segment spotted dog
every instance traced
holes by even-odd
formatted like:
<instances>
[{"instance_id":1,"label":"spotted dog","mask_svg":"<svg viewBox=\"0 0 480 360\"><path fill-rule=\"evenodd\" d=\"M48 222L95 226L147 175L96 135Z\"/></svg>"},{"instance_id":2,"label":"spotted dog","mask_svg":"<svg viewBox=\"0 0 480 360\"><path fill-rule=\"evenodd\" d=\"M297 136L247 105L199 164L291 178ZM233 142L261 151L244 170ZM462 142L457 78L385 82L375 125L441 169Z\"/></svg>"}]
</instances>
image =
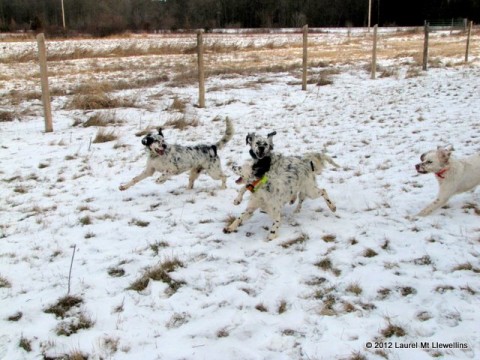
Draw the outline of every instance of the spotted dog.
<instances>
[{"instance_id":1,"label":"spotted dog","mask_svg":"<svg viewBox=\"0 0 480 360\"><path fill-rule=\"evenodd\" d=\"M153 175L157 171L163 174L156 182L163 183L171 177L190 170L188 189L192 189L195 181L203 171L215 180L222 180L222 189L226 189L226 177L221 168L221 162L219 157L217 151L223 148L228 141L232 138L234 132L231 120L227 116L226 121L226 130L224 136L216 144L212 145L183 146L174 144L174 145L167 144L161 129L155 134L149 134L144 137L141 142L145 146L148 156L146 167L144 171L127 183L120 185L119 189L122 191L126 190L142 180Z\"/></svg>"},{"instance_id":2,"label":"spotted dog","mask_svg":"<svg viewBox=\"0 0 480 360\"><path fill-rule=\"evenodd\" d=\"M240 167L235 165L232 168L233 172L240 177L236 181L237 184L245 185L240 188L237 193L237 196L234 200L234 205L238 205L243 201L243 197L246 191L249 190L248 185L255 181L255 178L251 170L254 166L253 160L250 160ZM336 168L340 167L331 157L324 153L316 152L309 152L304 154L301 157L295 156L304 160L305 162L310 163L312 170L316 175L320 175L328 163ZM299 212L305 197L303 193L299 193L298 197L300 200L295 211L295 212ZM297 196L294 196L291 200L292 205L296 200Z\"/></svg>"},{"instance_id":3,"label":"spotted dog","mask_svg":"<svg viewBox=\"0 0 480 360\"><path fill-rule=\"evenodd\" d=\"M252 162L237 169L245 179L256 179L255 184L251 184L252 193L245 212L224 229L225 234L233 232L258 209L265 211L274 221L269 231L268 240L276 238L281 222L281 212L284 206L299 194L303 194L303 198L307 197L313 199L322 196L331 210L336 212L336 207L329 198L325 190L317 187L315 175L311 163L299 157L291 157L273 153L273 133L268 134L267 139L252 133L247 136L246 141L250 146L250 154L253 158Z\"/></svg>"},{"instance_id":4,"label":"spotted dog","mask_svg":"<svg viewBox=\"0 0 480 360\"><path fill-rule=\"evenodd\" d=\"M464 159L457 159L451 156L454 149L452 145L444 147L439 146L436 150L432 150L422 154L420 158L421 163L415 165L416 171L421 174L433 173L438 181L439 187L437 198L429 205L419 212L418 216L427 216L437 209L445 205L452 196L473 189L480 184L480 154L476 154Z\"/></svg>"}]
</instances>

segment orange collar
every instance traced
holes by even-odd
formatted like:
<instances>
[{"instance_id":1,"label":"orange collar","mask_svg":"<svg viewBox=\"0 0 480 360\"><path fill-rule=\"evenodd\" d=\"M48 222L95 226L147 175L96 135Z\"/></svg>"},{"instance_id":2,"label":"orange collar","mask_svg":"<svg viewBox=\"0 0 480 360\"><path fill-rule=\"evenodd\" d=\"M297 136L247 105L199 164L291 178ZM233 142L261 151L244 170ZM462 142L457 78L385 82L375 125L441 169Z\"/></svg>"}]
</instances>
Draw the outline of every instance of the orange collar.
<instances>
[{"instance_id":1,"label":"orange collar","mask_svg":"<svg viewBox=\"0 0 480 360\"><path fill-rule=\"evenodd\" d=\"M445 168L436 173L435 174L438 178L443 179L444 179L444 175L449 169L450 168Z\"/></svg>"}]
</instances>

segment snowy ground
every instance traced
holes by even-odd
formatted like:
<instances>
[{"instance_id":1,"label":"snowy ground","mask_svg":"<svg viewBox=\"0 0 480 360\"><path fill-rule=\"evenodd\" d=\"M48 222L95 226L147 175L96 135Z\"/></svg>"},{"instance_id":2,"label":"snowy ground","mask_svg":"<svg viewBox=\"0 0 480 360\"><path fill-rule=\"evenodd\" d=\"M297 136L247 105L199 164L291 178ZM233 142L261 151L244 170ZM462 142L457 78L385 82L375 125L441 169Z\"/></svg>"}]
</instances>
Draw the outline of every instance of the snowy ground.
<instances>
[{"instance_id":1,"label":"snowy ground","mask_svg":"<svg viewBox=\"0 0 480 360\"><path fill-rule=\"evenodd\" d=\"M413 168L421 153L442 144L454 144L456 156L463 157L480 151L480 65L478 51L470 64L436 68L407 77L411 65L397 64L395 75L371 80L364 66L342 66L331 76L332 84L324 86L311 85L303 92L294 73L274 73L248 77L220 76L207 79L206 109L194 107L198 97L195 85L174 88L159 85L131 92L122 90L121 96L136 95L139 107L103 111L119 120L108 127L119 139L104 143L90 143L100 129L72 124L85 121L93 112L65 109L66 97L53 98L54 133L45 133L39 100L21 103L30 110L28 116L0 124L0 359L61 359L82 355L91 359L411 359L478 359L480 355L480 216L479 190L454 197L446 207L423 219L414 215L436 196L437 186L434 176L419 176ZM279 238L266 243L268 216L258 212L234 234L221 232L229 217L239 215L246 205L233 206L237 188L229 165L249 158L244 136L253 131L264 134L276 129L275 152L291 154L325 150L341 165L340 169L327 168L317 179L337 205L337 214L331 213L322 200L307 200L300 214L293 214L294 206L286 206ZM177 98L188 104L183 117L199 124L182 129L168 128L163 132L170 143L192 144L217 141L222 135L226 115L234 122L235 135L221 152L223 166L229 177L226 190L219 190L220 182L201 175L194 190L186 190L188 175L180 175L159 186L152 177L121 193L117 187L142 171L146 157L136 133L149 125L162 125L172 118L171 104ZM69 285L70 295L81 301L60 315L45 312L67 295ZM172 263L159 280L150 280L143 290L130 289L149 272ZM81 322L86 328L72 331ZM75 246L70 282L69 271Z\"/></svg>"}]
</instances>

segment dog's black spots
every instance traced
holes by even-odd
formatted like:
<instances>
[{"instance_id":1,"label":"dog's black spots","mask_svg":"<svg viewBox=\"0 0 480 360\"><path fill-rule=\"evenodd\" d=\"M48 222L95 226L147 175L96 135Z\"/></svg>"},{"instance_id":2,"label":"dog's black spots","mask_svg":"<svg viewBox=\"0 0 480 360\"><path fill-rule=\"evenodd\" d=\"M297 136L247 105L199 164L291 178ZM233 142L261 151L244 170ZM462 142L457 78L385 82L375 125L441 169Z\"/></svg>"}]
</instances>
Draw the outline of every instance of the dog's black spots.
<instances>
[{"instance_id":1,"label":"dog's black spots","mask_svg":"<svg viewBox=\"0 0 480 360\"><path fill-rule=\"evenodd\" d=\"M311 168L313 172L315 172L315 168L313 163L314 162L310 161Z\"/></svg>"},{"instance_id":2,"label":"dog's black spots","mask_svg":"<svg viewBox=\"0 0 480 360\"><path fill-rule=\"evenodd\" d=\"M202 173L200 172L204 169L201 167L199 167L196 169L197 173Z\"/></svg>"},{"instance_id":3,"label":"dog's black spots","mask_svg":"<svg viewBox=\"0 0 480 360\"><path fill-rule=\"evenodd\" d=\"M256 161L252 166L253 173L256 178L261 178L266 173L270 170L271 163L271 159L270 157L266 157Z\"/></svg>"}]
</instances>

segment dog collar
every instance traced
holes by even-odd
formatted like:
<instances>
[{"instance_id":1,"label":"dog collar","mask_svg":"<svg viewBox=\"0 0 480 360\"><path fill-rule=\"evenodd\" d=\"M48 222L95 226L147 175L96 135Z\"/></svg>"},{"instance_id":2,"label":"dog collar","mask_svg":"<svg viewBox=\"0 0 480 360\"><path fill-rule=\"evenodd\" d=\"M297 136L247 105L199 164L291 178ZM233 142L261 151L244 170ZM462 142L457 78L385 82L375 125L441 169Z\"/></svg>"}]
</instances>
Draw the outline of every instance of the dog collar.
<instances>
[{"instance_id":1,"label":"dog collar","mask_svg":"<svg viewBox=\"0 0 480 360\"><path fill-rule=\"evenodd\" d=\"M260 178L247 185L246 186L247 189L253 193L254 192L263 184L267 183L268 181L268 177L265 175Z\"/></svg>"},{"instance_id":2,"label":"dog collar","mask_svg":"<svg viewBox=\"0 0 480 360\"><path fill-rule=\"evenodd\" d=\"M443 176L449 169L450 168L445 168L436 173L435 174L438 178L443 179L444 179L444 176Z\"/></svg>"}]
</instances>

